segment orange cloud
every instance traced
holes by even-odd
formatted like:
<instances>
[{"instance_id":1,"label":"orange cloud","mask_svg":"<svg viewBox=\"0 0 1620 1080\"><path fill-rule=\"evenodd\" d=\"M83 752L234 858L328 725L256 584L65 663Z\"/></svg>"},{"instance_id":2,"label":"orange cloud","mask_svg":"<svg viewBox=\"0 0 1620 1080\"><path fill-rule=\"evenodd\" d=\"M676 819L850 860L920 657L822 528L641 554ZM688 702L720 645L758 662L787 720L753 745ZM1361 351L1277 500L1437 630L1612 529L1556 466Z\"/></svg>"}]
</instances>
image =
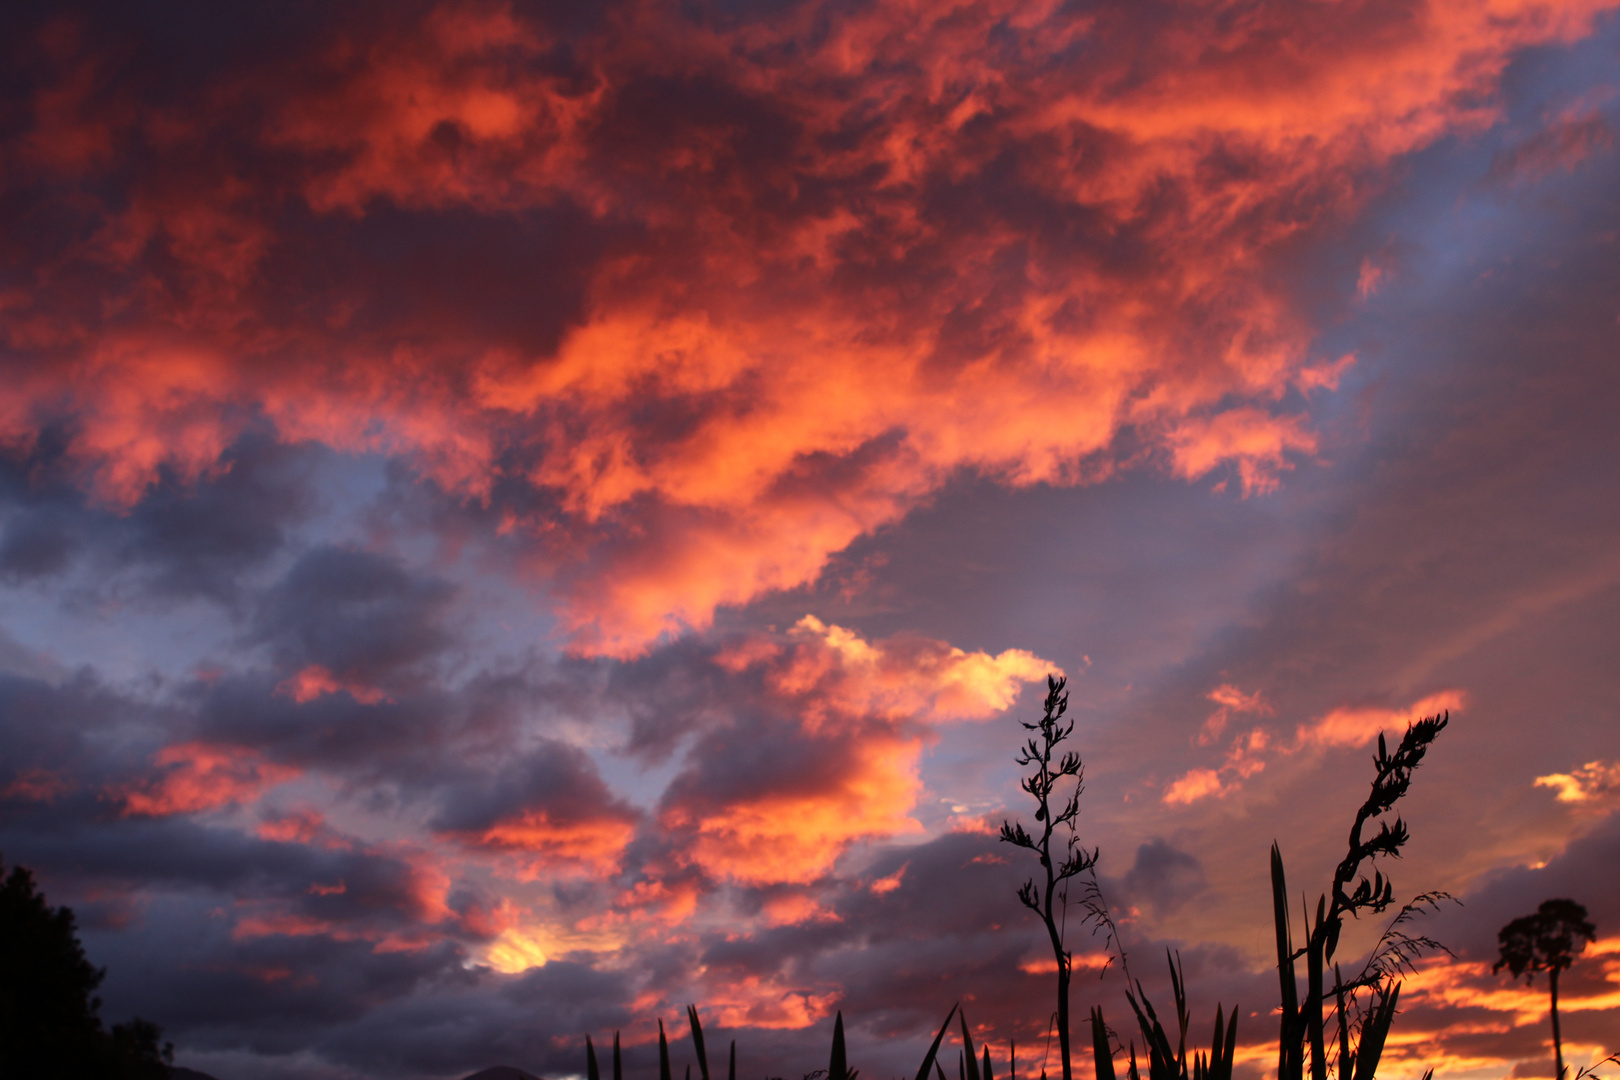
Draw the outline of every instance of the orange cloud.
<instances>
[{"instance_id":1,"label":"orange cloud","mask_svg":"<svg viewBox=\"0 0 1620 1080\"><path fill-rule=\"evenodd\" d=\"M905 863L893 873L884 877L873 880L869 887L871 892L877 895L884 895L900 887L909 863Z\"/></svg>"},{"instance_id":2,"label":"orange cloud","mask_svg":"<svg viewBox=\"0 0 1620 1080\"><path fill-rule=\"evenodd\" d=\"M1393 1033L1393 1058L1404 1063L1424 1062L1454 1071L1491 1069L1500 1073L1505 1063L1496 1047L1515 1032L1528 1031L1529 1038L1519 1045L1540 1049L1547 1034L1548 997L1545 983L1533 986L1492 971L1489 961L1472 962L1442 957L1422 965L1404 980L1403 1001L1431 1015L1424 1028L1402 1030L1398 1025ZM1561 986L1559 1005L1561 1014L1620 1011L1620 939L1602 936L1577 959L1578 970L1584 973L1568 990ZM1613 1049L1565 1037L1565 1055L1573 1058L1585 1053L1597 1059ZM1481 1034L1499 1037L1482 1044Z\"/></svg>"},{"instance_id":3,"label":"orange cloud","mask_svg":"<svg viewBox=\"0 0 1620 1080\"><path fill-rule=\"evenodd\" d=\"M1232 684L1221 684L1205 696L1219 706L1206 720L1200 731L1197 741L1200 745L1207 745L1223 734L1231 715L1245 713L1268 715L1274 711L1263 699L1262 695L1258 690L1251 694L1246 694Z\"/></svg>"},{"instance_id":4,"label":"orange cloud","mask_svg":"<svg viewBox=\"0 0 1620 1080\"><path fill-rule=\"evenodd\" d=\"M1620 792L1620 762L1610 762L1594 760L1568 774L1558 773L1537 777L1534 782L1535 786L1553 788L1560 802L1581 804L1604 801Z\"/></svg>"},{"instance_id":5,"label":"orange cloud","mask_svg":"<svg viewBox=\"0 0 1620 1080\"><path fill-rule=\"evenodd\" d=\"M1215 768L1197 766L1167 785L1160 799L1167 804L1186 805L1211 796L1226 796L1239 789L1244 781L1266 769L1269 758L1277 753L1290 754L1306 749L1340 748L1367 745L1385 731L1397 734L1417 719L1464 708L1467 694L1460 690L1444 690L1420 699L1404 709L1373 707L1341 707L1298 727L1292 745L1274 746L1266 730L1256 727L1234 738L1221 765ZM1205 723L1196 742L1205 746L1218 738L1231 714L1244 712L1268 714L1273 711L1258 692L1248 696L1235 687L1224 684L1206 696L1221 706Z\"/></svg>"},{"instance_id":6,"label":"orange cloud","mask_svg":"<svg viewBox=\"0 0 1620 1080\"><path fill-rule=\"evenodd\" d=\"M124 816L161 816L203 812L255 800L267 789L299 777L300 770L268 762L252 750L193 742L163 748L152 759L159 773L146 781L124 787L115 793Z\"/></svg>"},{"instance_id":7,"label":"orange cloud","mask_svg":"<svg viewBox=\"0 0 1620 1080\"><path fill-rule=\"evenodd\" d=\"M824 1020L832 1013L842 995L835 991L818 992L814 989L795 987L784 979L749 975L709 987L705 996L704 1018L712 1017L716 1028L741 1028L802 1029Z\"/></svg>"},{"instance_id":8,"label":"orange cloud","mask_svg":"<svg viewBox=\"0 0 1620 1080\"><path fill-rule=\"evenodd\" d=\"M772 656L781 660L766 677L771 688L784 696L801 699L806 707L802 714L813 729L830 710L845 715L872 715L934 722L989 719L1010 707L1025 683L1038 682L1049 674L1063 675L1061 668L1024 650L1010 649L994 656L983 652L970 653L936 640L900 637L870 644L851 631L806 615L785 635L789 645Z\"/></svg>"},{"instance_id":9,"label":"orange cloud","mask_svg":"<svg viewBox=\"0 0 1620 1080\"><path fill-rule=\"evenodd\" d=\"M511 852L519 856L527 876L538 876L547 871L574 865L599 873L613 872L635 831L634 822L620 815L569 817L555 814L547 809L530 809L500 821L468 841L484 847Z\"/></svg>"},{"instance_id":10,"label":"orange cloud","mask_svg":"<svg viewBox=\"0 0 1620 1080\"><path fill-rule=\"evenodd\" d=\"M760 763L748 776L725 778L726 790L696 775L676 782L660 817L664 827L685 836L681 858L714 875L754 884L809 883L829 871L847 847L858 840L919 832L920 826L909 816L922 789L918 769L927 726L941 722L988 719L1009 709L1023 685L1059 671L1053 664L1021 650L969 653L938 641L908 636L869 642L849 630L806 616L782 635L733 641L716 656L715 663L734 675L757 672L769 696L761 707L772 711L783 728L773 734L782 759Z\"/></svg>"},{"instance_id":11,"label":"orange cloud","mask_svg":"<svg viewBox=\"0 0 1620 1080\"><path fill-rule=\"evenodd\" d=\"M1398 734L1409 724L1419 719L1448 711L1458 711L1466 705L1466 694L1460 690L1451 689L1437 692L1415 702L1406 708L1342 707L1299 727L1296 733L1297 742L1301 745L1352 747L1369 744L1381 733L1388 731Z\"/></svg>"},{"instance_id":12,"label":"orange cloud","mask_svg":"<svg viewBox=\"0 0 1620 1080\"><path fill-rule=\"evenodd\" d=\"M764 902L762 913L767 926L795 925L813 921L821 922L841 921L841 917L811 896L793 893L772 896Z\"/></svg>"},{"instance_id":13,"label":"orange cloud","mask_svg":"<svg viewBox=\"0 0 1620 1080\"><path fill-rule=\"evenodd\" d=\"M1255 728L1234 741L1227 754L1225 762L1219 769L1195 768L1171 783L1162 795L1162 801L1168 804L1188 804L1210 796L1224 796L1238 789L1243 781L1263 771L1267 764L1264 754L1269 745L1269 737L1263 729Z\"/></svg>"},{"instance_id":14,"label":"orange cloud","mask_svg":"<svg viewBox=\"0 0 1620 1080\"><path fill-rule=\"evenodd\" d=\"M764 794L700 814L676 808L664 814L665 827L692 835L681 857L716 875L755 884L812 882L827 871L850 844L864 838L920 833L921 827L908 816L922 788L916 767L921 748L918 740L871 733L843 744L840 774L807 791Z\"/></svg>"},{"instance_id":15,"label":"orange cloud","mask_svg":"<svg viewBox=\"0 0 1620 1080\"><path fill-rule=\"evenodd\" d=\"M1313 328L1276 284L1272 259L1306 232L1352 215L1395 157L1494 122L1493 89L1518 49L1583 36L1611 0L1439 0L1371 12L1363 5L1282 6L1232 21L1218 7L1185 3L1164 19L998 0L935 8L882 0L850 11L815 1L735 24L688 20L677 5L629 2L567 38L505 6L446 4L399 22L318 35L278 62L227 73L185 95L188 111L111 92L110 62L65 39L45 47L15 187L93 224L30 256L53 273L1 300L0 340L23 368L0 411L0 433L25 441L68 414L69 456L100 500L130 507L161 473L204 477L248 424L267 418L282 438L403 456L445 492L481 503L498 497L498 479L545 495L501 508L508 535L526 540L576 649L632 656L662 635L710 625L715 609L810 581L852 540L902 516L963 469L1016 485L1089 482L1119 468L1117 441L1129 433L1188 481L1230 467L1246 495L1264 493L1318 446L1306 417L1281 404L1289 393L1333 386L1344 364L1309 356ZM549 263L506 267L498 242L467 251L426 247L479 222L510 238L534 220L561 223L541 241ZM1522 170L1579 160L1604 134L1576 123L1526 151ZM387 213L391 232L423 228L422 259L375 258L356 237Z\"/></svg>"},{"instance_id":16,"label":"orange cloud","mask_svg":"<svg viewBox=\"0 0 1620 1080\"><path fill-rule=\"evenodd\" d=\"M1179 424L1169 437L1174 471L1189 480L1199 479L1223 464L1236 464L1244 494L1263 494L1277 489L1279 473L1293 468L1286 455L1293 453L1312 455L1317 447L1315 437L1305 430L1299 417L1279 418L1256 408L1239 408L1204 418L1189 418Z\"/></svg>"},{"instance_id":17,"label":"orange cloud","mask_svg":"<svg viewBox=\"0 0 1620 1080\"><path fill-rule=\"evenodd\" d=\"M1216 770L1205 768L1196 768L1169 784L1162 798L1164 802L1172 804L1188 804L1211 795L1221 794L1224 788L1219 774Z\"/></svg>"}]
</instances>

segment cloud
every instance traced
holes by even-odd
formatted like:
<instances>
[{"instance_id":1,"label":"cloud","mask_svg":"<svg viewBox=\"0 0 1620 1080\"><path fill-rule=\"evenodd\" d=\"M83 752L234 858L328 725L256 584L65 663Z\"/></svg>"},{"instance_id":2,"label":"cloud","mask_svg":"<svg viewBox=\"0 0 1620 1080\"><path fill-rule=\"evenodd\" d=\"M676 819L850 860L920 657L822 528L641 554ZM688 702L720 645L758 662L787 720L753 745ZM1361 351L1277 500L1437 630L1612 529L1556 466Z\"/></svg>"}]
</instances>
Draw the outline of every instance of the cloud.
<instances>
[{"instance_id":1,"label":"cloud","mask_svg":"<svg viewBox=\"0 0 1620 1080\"><path fill-rule=\"evenodd\" d=\"M255 800L269 788L298 777L299 770L269 763L253 752L198 743L190 743L164 747L151 759L158 775L144 781L124 787L112 793L126 815L159 816L204 812Z\"/></svg>"},{"instance_id":2,"label":"cloud","mask_svg":"<svg viewBox=\"0 0 1620 1080\"><path fill-rule=\"evenodd\" d=\"M1136 957L1181 949L1196 1004L1247 1002L1243 1052L1256 1054L1275 974L1207 926L1263 883L1264 838L1293 792L1334 801L1359 782L1343 761L1435 687L1469 687L1469 723L1412 796L1443 885L1486 872L1460 952L1484 964L1504 914L1603 889L1606 762L1588 745L1610 697L1598 620L1614 580L1606 384L1613 317L1608 219L1606 100L1537 111L1523 101L1591 25L1595 4L1034 7L989 0L921 13L903 4L441 6L187 11L23 2L1 127L0 272L0 563L21 645L0 659L35 678L0 678L0 850L37 866L82 914L117 1001L164 1021L193 1063L221 1076L460 1075L501 1059L550 1076L578 1069L578 1033L626 1031L631 1069L652 1069L653 1022L694 1000L740 1032L746 1073L821 1054L835 1008L866 1071L902 1074L965 987L973 1021L1039 1046L1051 991L1045 940L1012 891L1036 866L975 830L1009 767L990 726L1041 675L1087 650L1088 810L1128 858L1110 892L1191 938L1133 943ZM1401 1030L1447 1032L1446 1054L1497 1074L1540 1049L1532 1002L1458 966L1471 994L1413 1004ZM225 602L139 631L121 604L149 596ZM1331 814L1289 822L1290 865L1319 863ZM1113 975L1077 987L1077 1005L1120 1005ZM1598 1041L1609 1010L1573 1010L1570 1037ZM893 585L922 563L937 568L927 598ZM1531 847L1552 871L1488 871ZM117 814L123 792L170 812ZM1494 227L1537 237L1527 249L1493 242ZM850 579L834 603L829 559Z\"/></svg>"},{"instance_id":3,"label":"cloud","mask_svg":"<svg viewBox=\"0 0 1620 1080\"><path fill-rule=\"evenodd\" d=\"M636 829L639 814L608 790L588 757L580 749L548 739L494 777L480 775L446 787L443 797L445 807L434 821L434 828L476 847L511 854L520 863L522 875L532 878L567 869L599 875L612 875Z\"/></svg>"},{"instance_id":4,"label":"cloud","mask_svg":"<svg viewBox=\"0 0 1620 1080\"><path fill-rule=\"evenodd\" d=\"M735 719L702 735L690 754L688 767L669 786L660 807L661 826L685 838L679 857L715 876L749 883L810 882L829 871L841 853L856 840L916 833L921 828L909 815L922 789L917 769L928 724L989 718L1009 708L1021 687L1059 669L1023 650L972 654L937 641L905 636L870 642L849 630L806 616L782 635L742 638L724 645L712 660L743 683L758 679L760 697L733 705Z\"/></svg>"},{"instance_id":5,"label":"cloud","mask_svg":"<svg viewBox=\"0 0 1620 1080\"><path fill-rule=\"evenodd\" d=\"M1553 788L1560 802L1580 804L1603 801L1620 791L1620 763L1594 760L1569 773L1556 773L1536 777L1535 786Z\"/></svg>"},{"instance_id":6,"label":"cloud","mask_svg":"<svg viewBox=\"0 0 1620 1080\"><path fill-rule=\"evenodd\" d=\"M1574 170L1594 155L1615 149L1615 134L1600 113L1588 113L1563 117L1498 156L1491 164L1489 178L1518 184L1531 183L1555 172Z\"/></svg>"},{"instance_id":7,"label":"cloud","mask_svg":"<svg viewBox=\"0 0 1620 1080\"><path fill-rule=\"evenodd\" d=\"M1270 715L1275 710L1264 701L1262 693L1257 690L1251 693L1246 693L1230 683L1222 683L1204 696L1218 706L1204 722L1197 739L1198 745L1207 745L1220 737L1233 715L1244 714Z\"/></svg>"},{"instance_id":8,"label":"cloud","mask_svg":"<svg viewBox=\"0 0 1620 1080\"><path fill-rule=\"evenodd\" d=\"M286 692L302 703L334 689L355 687L357 700L382 700L371 693L381 684L402 682L409 686L419 682L421 670L452 641L442 622L454 590L446 581L411 576L396 558L350 548L323 546L306 553L261 599L254 620L254 635L272 646L281 665L292 670Z\"/></svg>"},{"instance_id":9,"label":"cloud","mask_svg":"<svg viewBox=\"0 0 1620 1080\"><path fill-rule=\"evenodd\" d=\"M1162 797L1164 802L1172 804L1187 804L1212 795L1222 794L1223 790L1222 780L1218 771L1206 768L1195 768L1171 783L1166 789Z\"/></svg>"},{"instance_id":10,"label":"cloud","mask_svg":"<svg viewBox=\"0 0 1620 1080\"><path fill-rule=\"evenodd\" d=\"M4 296L13 378L3 428L23 445L57 424L76 480L103 505L128 509L151 497L154 483L209 484L248 425L268 422L280 440L404 456L422 477L476 506L522 490L496 509L557 592L570 641L585 652L637 655L663 634L710 625L715 609L814 580L835 551L912 510L964 469L1016 486L1106 477L1139 445L1189 480L1230 467L1247 494L1265 492L1319 441L1296 398L1342 368L1310 357L1308 320L1270 275L1283 247L1352 213L1393 158L1493 121L1492 89L1517 49L1584 35L1603 2L1418 8L1392 16L1330 5L1234 22L1195 4L1162 19L985 2L923 16L888 1L852 11L821 2L711 21L654 5L627 4L577 22L496 7L437 6L383 20L297 20L235 48L233 64L177 62L209 34L171 41L133 24L112 35L100 20L32 21L15 40L34 42L8 163L15 218L77 221L75 229L13 231L0 255L8 266L56 268ZM10 562L47 573L41 544L18 532Z\"/></svg>"},{"instance_id":11,"label":"cloud","mask_svg":"<svg viewBox=\"0 0 1620 1080\"><path fill-rule=\"evenodd\" d=\"M1123 902L1149 906L1158 914L1175 911L1209 887L1202 864L1197 857L1179 849L1160 836L1138 846L1132 866L1120 880Z\"/></svg>"},{"instance_id":12,"label":"cloud","mask_svg":"<svg viewBox=\"0 0 1620 1080\"><path fill-rule=\"evenodd\" d=\"M1442 690L1425 697L1404 708L1362 707L1343 707L1337 708L1300 726L1295 733L1298 744L1321 747L1355 747L1369 744L1386 731L1397 732L1419 719L1464 709L1468 697L1462 690Z\"/></svg>"},{"instance_id":13,"label":"cloud","mask_svg":"<svg viewBox=\"0 0 1620 1080\"><path fill-rule=\"evenodd\" d=\"M1426 696L1405 709L1376 707L1340 707L1297 727L1292 745L1277 743L1271 732L1260 726L1234 736L1219 767L1197 766L1167 784L1160 798L1167 805L1187 805L1212 797L1224 797L1241 789L1245 780L1264 771L1277 754L1290 755L1302 751L1367 745L1386 731L1396 732L1418 719L1464 708L1468 697L1461 690L1445 690ZM1231 684L1222 684L1205 696L1220 706L1205 722L1195 742L1202 746L1214 742L1223 731L1230 715L1242 713L1265 715L1274 712L1257 691L1248 696Z\"/></svg>"},{"instance_id":14,"label":"cloud","mask_svg":"<svg viewBox=\"0 0 1620 1080\"><path fill-rule=\"evenodd\" d=\"M1189 419L1178 426L1171 437L1173 471L1189 480L1197 480L1223 464L1235 464L1245 494L1263 494L1276 490L1281 472L1291 469L1290 454L1314 454L1317 449L1316 438L1304 430L1298 418L1280 420L1261 410L1244 409L1224 412L1210 418Z\"/></svg>"},{"instance_id":15,"label":"cloud","mask_svg":"<svg viewBox=\"0 0 1620 1080\"><path fill-rule=\"evenodd\" d=\"M243 596L242 578L269 562L284 546L289 529L307 519L312 510L311 475L324 456L316 447L279 443L260 426L246 431L220 454L215 470L189 480L166 468L159 469L141 503L122 513L94 505L77 482L60 438L49 434L24 452L0 453L0 502L6 521L0 544L0 575L16 583L62 576L74 566L88 564L86 576L107 592L161 599L208 597L234 606Z\"/></svg>"}]
</instances>

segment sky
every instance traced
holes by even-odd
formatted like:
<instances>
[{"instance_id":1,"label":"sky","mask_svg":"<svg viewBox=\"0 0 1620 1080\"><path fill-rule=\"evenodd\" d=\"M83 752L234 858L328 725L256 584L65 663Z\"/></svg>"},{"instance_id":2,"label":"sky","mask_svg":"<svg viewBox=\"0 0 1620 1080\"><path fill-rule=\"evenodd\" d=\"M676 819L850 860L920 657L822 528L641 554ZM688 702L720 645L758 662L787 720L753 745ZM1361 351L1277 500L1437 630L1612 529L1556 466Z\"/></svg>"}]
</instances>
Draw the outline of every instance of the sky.
<instances>
[{"instance_id":1,"label":"sky","mask_svg":"<svg viewBox=\"0 0 1620 1080\"><path fill-rule=\"evenodd\" d=\"M1492 974L1498 928L1554 896L1586 904L1599 935L1560 985L1566 1059L1579 1068L1620 1049L1620 160L1620 5L1608 0L960 0L649 0L238 5L27 0L8 7L0 86L0 851L76 912L110 1018L160 1022L183 1064L228 1080L452 1078L501 1062L556 1080L583 1071L583 1038L623 1033L631 1076L650 1074L660 1019L687 1063L685 1006L697 1004L712 1047L737 1040L741 1076L798 1076L824 1065L835 1012L866 1076L909 1076L951 1004L1029 1076L1058 1065L1047 1035L1055 975L1044 932L1014 894L1036 862L996 838L1004 819L1034 824L1014 756L1054 674L1066 676L1086 782L1079 825L1133 974L1164 1004L1167 949L1185 964L1196 1032L1237 1006L1240 1076L1255 1080L1276 1060L1268 849L1278 843L1300 905L1325 890L1369 781L1374 744L1422 715L1450 715L1399 809L1413 839L1385 871L1398 895L1452 894L1416 926L1447 945L1408 975L1384 1072L1474 1080L1552 1076L1545 989ZM1073 910L1076 1021L1095 1004L1123 1031L1122 963ZM1360 963L1383 924L1350 928L1340 960Z\"/></svg>"}]
</instances>

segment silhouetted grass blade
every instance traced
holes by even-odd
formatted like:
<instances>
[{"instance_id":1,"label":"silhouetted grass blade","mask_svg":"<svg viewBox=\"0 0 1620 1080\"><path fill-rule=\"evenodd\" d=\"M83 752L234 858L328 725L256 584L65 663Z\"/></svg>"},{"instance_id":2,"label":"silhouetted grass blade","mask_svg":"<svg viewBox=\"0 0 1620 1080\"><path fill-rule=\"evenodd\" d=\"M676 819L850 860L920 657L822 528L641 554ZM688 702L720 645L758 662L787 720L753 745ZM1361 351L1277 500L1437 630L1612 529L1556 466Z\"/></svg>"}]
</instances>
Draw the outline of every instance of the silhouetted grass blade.
<instances>
[{"instance_id":1,"label":"silhouetted grass blade","mask_svg":"<svg viewBox=\"0 0 1620 1080\"><path fill-rule=\"evenodd\" d=\"M1372 1013L1364 1025L1355 1065L1354 1080L1373 1080L1395 1012L1400 990L1400 983L1390 983L1388 988L1380 992Z\"/></svg>"},{"instance_id":2,"label":"silhouetted grass blade","mask_svg":"<svg viewBox=\"0 0 1620 1080\"><path fill-rule=\"evenodd\" d=\"M960 1024L963 1042L963 1060L965 1067L965 1080L980 1080L979 1067L975 1049L970 1031L965 1020L965 1011L958 1011L958 1017Z\"/></svg>"},{"instance_id":3,"label":"silhouetted grass blade","mask_svg":"<svg viewBox=\"0 0 1620 1080\"><path fill-rule=\"evenodd\" d=\"M710 1073L706 1053L704 1038L699 1017L694 1005L689 1005L688 1010L689 1024L702 1080L710 1080Z\"/></svg>"},{"instance_id":4,"label":"silhouetted grass blade","mask_svg":"<svg viewBox=\"0 0 1620 1080\"><path fill-rule=\"evenodd\" d=\"M953 1004L952 1008L945 1019L917 1073L916 1080L929 1080L930 1066L938 1068L937 1053L951 1020L956 1014L958 1006ZM942 1068L938 1069L940 1080L945 1080Z\"/></svg>"},{"instance_id":5,"label":"silhouetted grass blade","mask_svg":"<svg viewBox=\"0 0 1620 1080\"><path fill-rule=\"evenodd\" d=\"M1094 1006L1091 1011L1091 1020L1096 1080L1115 1080L1115 1073L1113 1065L1111 1048L1108 1033L1100 1006Z\"/></svg>"},{"instance_id":6,"label":"silhouetted grass blade","mask_svg":"<svg viewBox=\"0 0 1620 1080\"><path fill-rule=\"evenodd\" d=\"M832 1046L828 1071L828 1080L847 1080L847 1061L844 1030L841 1011L836 1013Z\"/></svg>"},{"instance_id":7,"label":"silhouetted grass blade","mask_svg":"<svg viewBox=\"0 0 1620 1080\"><path fill-rule=\"evenodd\" d=\"M587 1080L601 1080L599 1067L593 1044L588 1033L586 1037L587 1061Z\"/></svg>"},{"instance_id":8,"label":"silhouetted grass blade","mask_svg":"<svg viewBox=\"0 0 1620 1080\"><path fill-rule=\"evenodd\" d=\"M659 1046L660 1068L660 1080L672 1080L672 1075L669 1056L668 1044L662 1020L659 1019Z\"/></svg>"},{"instance_id":9,"label":"silhouetted grass blade","mask_svg":"<svg viewBox=\"0 0 1620 1080\"><path fill-rule=\"evenodd\" d=\"M1281 995L1278 1080L1301 1080L1302 1066L1294 1034L1299 1012L1285 869L1278 845L1274 842L1271 852L1271 872L1279 979Z\"/></svg>"}]
</instances>

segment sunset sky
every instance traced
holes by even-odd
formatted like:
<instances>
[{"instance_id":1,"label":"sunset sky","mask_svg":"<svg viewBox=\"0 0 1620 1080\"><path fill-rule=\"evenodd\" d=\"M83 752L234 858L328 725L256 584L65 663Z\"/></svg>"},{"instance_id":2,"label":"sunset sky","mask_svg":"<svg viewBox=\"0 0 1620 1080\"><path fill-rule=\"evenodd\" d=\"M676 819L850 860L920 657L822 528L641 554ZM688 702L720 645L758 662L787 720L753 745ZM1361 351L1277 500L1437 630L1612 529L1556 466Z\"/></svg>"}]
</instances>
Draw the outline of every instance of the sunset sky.
<instances>
[{"instance_id":1,"label":"sunset sky","mask_svg":"<svg viewBox=\"0 0 1620 1080\"><path fill-rule=\"evenodd\" d=\"M910 1076L951 1003L1033 1077L1041 1069L1054 975L1043 932L1014 896L1035 861L994 837L1004 817L1032 821L1013 756L1054 672L1068 676L1086 780L1081 827L1137 976L1163 1001L1165 948L1181 950L1198 1034L1236 1001L1244 1076L1257 1080L1276 1060L1268 847L1280 843L1299 902L1326 888L1381 733L1445 709L1452 715L1401 808L1414 839L1387 867L1400 899L1438 889L1460 898L1419 925L1452 948L1409 978L1383 1076L1461 1080L1552 1076L1545 989L1490 974L1498 927L1554 896L1586 904L1600 936L1562 982L1566 1059L1581 1067L1620 1047L1620 0L683 0L208 4L21 0L8 6L0 52L0 855L76 910L111 1021L137 1013L162 1024L182 1063L228 1080L427 1080L506 1062L554 1080L583 1070L583 1036L623 1031L633 1079L653 1074L658 1020L682 1036L689 1001L747 1080L823 1068L836 1009L865 1077ZM1123 1031L1124 980L1074 912L1075 1021L1098 1003ZM1340 949L1348 968L1378 932L1365 924Z\"/></svg>"}]
</instances>

